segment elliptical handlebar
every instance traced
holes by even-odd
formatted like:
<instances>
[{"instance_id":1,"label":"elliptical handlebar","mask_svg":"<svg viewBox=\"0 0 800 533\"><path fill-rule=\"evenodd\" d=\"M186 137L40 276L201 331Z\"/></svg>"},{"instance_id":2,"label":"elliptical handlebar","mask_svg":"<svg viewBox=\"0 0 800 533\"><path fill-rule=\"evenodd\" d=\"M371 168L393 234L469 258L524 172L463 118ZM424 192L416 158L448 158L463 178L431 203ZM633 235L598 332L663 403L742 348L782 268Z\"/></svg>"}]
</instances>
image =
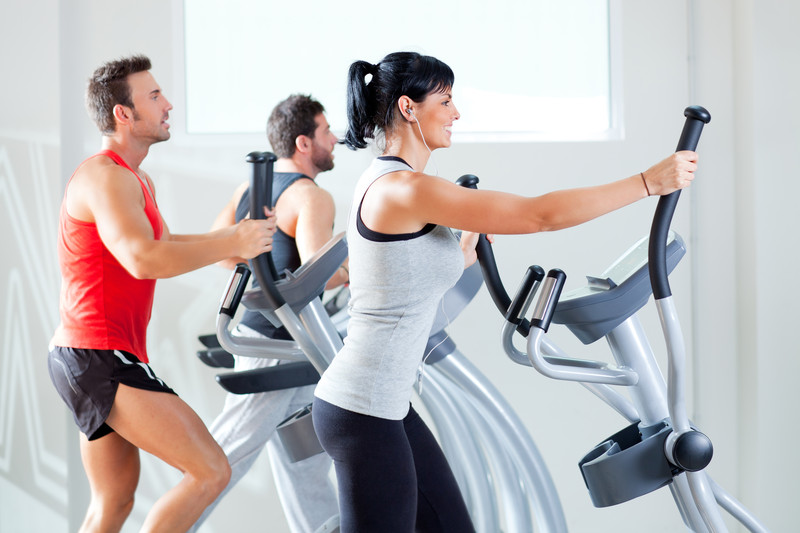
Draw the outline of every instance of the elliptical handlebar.
<instances>
[{"instance_id":1,"label":"elliptical handlebar","mask_svg":"<svg viewBox=\"0 0 800 533\"><path fill-rule=\"evenodd\" d=\"M531 325L547 332L549 328L554 312L566 279L566 275L561 269L551 269L548 273L542 285L542 293L534 309L531 320Z\"/></svg>"},{"instance_id":2,"label":"elliptical handlebar","mask_svg":"<svg viewBox=\"0 0 800 533\"><path fill-rule=\"evenodd\" d=\"M544 270L539 265L531 265L522 280L515 296L504 315L506 321L518 325L524 320L524 316L530 304L532 298L545 276ZM494 260L492 255L492 261Z\"/></svg>"},{"instance_id":3,"label":"elliptical handlebar","mask_svg":"<svg viewBox=\"0 0 800 533\"><path fill-rule=\"evenodd\" d=\"M714 493L709 479L702 470L709 464L713 455L713 446L709 438L691 426L685 406L685 345L668 281L666 266L666 239L673 214L680 195L680 189L659 199L651 229L648 250L648 265L651 284L667 347L668 357L668 392L667 404L672 431L668 435L664 444L664 453L669 462L685 470L688 487L700 518L709 531L726 531L726 526L720 515ZM689 106L684 111L686 119L676 151L695 150L704 125L710 121L710 113L700 106Z\"/></svg>"},{"instance_id":4,"label":"elliptical handlebar","mask_svg":"<svg viewBox=\"0 0 800 533\"><path fill-rule=\"evenodd\" d=\"M276 155L270 152L252 152L247 155L246 161L252 164L252 172L250 182L250 214L251 218L258 220L267 218L263 207L272 199L273 173L274 162L278 159ZM264 291L265 297L275 310L285 305L285 300L274 284L278 276L270 251L251 259L253 273Z\"/></svg>"},{"instance_id":5,"label":"elliptical handlebar","mask_svg":"<svg viewBox=\"0 0 800 533\"><path fill-rule=\"evenodd\" d=\"M245 265L239 262L231 275L227 287L220 304L219 314L224 314L231 318L233 318L238 308L250 277L252 271Z\"/></svg>"},{"instance_id":6,"label":"elliptical handlebar","mask_svg":"<svg viewBox=\"0 0 800 533\"><path fill-rule=\"evenodd\" d=\"M638 377L634 371L601 362L564 357L551 357L538 353L538 346L544 341L543 334L548 328L566 278L562 270L552 269L546 279L543 269L536 265L530 266L512 302L500 278L491 244L482 233L475 248L487 288L496 306L506 320L502 335L504 349L510 358L517 363L529 365L550 378L601 384L628 385L636 383ZM537 347L525 354L514 348L512 339L515 330ZM456 184L477 190L478 177L467 173L456 180ZM535 308L531 322L523 316L540 286L545 287Z\"/></svg>"},{"instance_id":7,"label":"elliptical handlebar","mask_svg":"<svg viewBox=\"0 0 800 533\"><path fill-rule=\"evenodd\" d=\"M666 263L666 244L670 225L681 191L677 190L670 194L660 197L655 213L651 228L648 253L648 265L654 298L658 300L671 296ZM688 106L684 112L686 120L675 152L684 150L695 151L704 125L710 122L711 117L708 111L700 106Z\"/></svg>"},{"instance_id":8,"label":"elliptical handlebar","mask_svg":"<svg viewBox=\"0 0 800 533\"><path fill-rule=\"evenodd\" d=\"M261 287L261 291L278 319L303 351L308 359L315 367L320 375L324 372L333 356L322 351L276 286L276 281L278 277L270 252L265 252L251 260L253 272ZM262 219L267 218L263 208L272 200L273 169L277 156L270 152L250 152L245 160L253 165L250 183L250 216L254 219Z\"/></svg>"}]
</instances>

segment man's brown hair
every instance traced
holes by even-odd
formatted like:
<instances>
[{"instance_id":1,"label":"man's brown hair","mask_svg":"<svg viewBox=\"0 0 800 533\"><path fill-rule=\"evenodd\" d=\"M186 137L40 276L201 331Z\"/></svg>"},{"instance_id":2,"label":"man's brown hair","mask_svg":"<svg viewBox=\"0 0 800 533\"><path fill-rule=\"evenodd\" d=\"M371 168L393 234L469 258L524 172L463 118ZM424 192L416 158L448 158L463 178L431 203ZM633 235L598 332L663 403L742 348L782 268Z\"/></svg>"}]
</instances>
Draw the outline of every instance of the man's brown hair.
<instances>
[{"instance_id":1,"label":"man's brown hair","mask_svg":"<svg viewBox=\"0 0 800 533\"><path fill-rule=\"evenodd\" d=\"M295 94L280 102L273 110L268 120L267 129L268 138L273 151L279 158L290 158L294 155L296 148L295 140L298 136L303 135L313 139L317 125L314 119L320 114L324 112L324 106L309 96L300 94Z\"/></svg>"},{"instance_id":2,"label":"man's brown hair","mask_svg":"<svg viewBox=\"0 0 800 533\"><path fill-rule=\"evenodd\" d=\"M110 135L114 133L116 126L113 110L117 103L133 109L130 87L127 78L130 74L151 70L151 63L149 58L143 55L136 55L107 62L95 70L89 81L86 94L86 105L90 116L104 135Z\"/></svg>"}]
</instances>

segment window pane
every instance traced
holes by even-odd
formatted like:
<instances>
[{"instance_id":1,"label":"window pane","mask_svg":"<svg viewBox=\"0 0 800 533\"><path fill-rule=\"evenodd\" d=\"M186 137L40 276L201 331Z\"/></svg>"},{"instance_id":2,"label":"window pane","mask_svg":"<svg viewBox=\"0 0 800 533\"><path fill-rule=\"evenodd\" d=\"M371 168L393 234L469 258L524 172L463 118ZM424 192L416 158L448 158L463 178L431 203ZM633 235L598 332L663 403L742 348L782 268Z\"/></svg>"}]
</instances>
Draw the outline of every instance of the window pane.
<instances>
[{"instance_id":1,"label":"window pane","mask_svg":"<svg viewBox=\"0 0 800 533\"><path fill-rule=\"evenodd\" d=\"M535 0L467 0L407 1L402 7L371 1L349 1L344 9L341 3L312 0L302 3L276 2L185 0L187 131L191 133L243 133L264 131L267 113L279 101L294 92L310 93L325 105L333 130L344 130L346 79L349 64L358 59L375 62L391 51L410 50L435 56L452 66L456 76L454 100L462 115L453 132L458 136L485 140L533 133L541 137L596 138L608 131L611 123L610 91L609 0L573 0L558 2Z\"/></svg>"}]
</instances>

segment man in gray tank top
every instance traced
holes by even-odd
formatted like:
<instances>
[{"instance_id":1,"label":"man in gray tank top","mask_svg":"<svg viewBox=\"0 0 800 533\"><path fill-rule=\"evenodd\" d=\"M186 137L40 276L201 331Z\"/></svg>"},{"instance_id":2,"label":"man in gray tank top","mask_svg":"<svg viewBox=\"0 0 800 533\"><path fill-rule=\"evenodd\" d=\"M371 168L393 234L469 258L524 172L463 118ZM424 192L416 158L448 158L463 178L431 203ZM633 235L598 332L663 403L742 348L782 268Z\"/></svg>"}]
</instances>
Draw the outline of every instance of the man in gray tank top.
<instances>
[{"instance_id":1,"label":"man in gray tank top","mask_svg":"<svg viewBox=\"0 0 800 533\"><path fill-rule=\"evenodd\" d=\"M335 207L331 194L316 184L317 174L333 169L333 150L338 140L330 130L322 105L308 96L294 94L273 108L268 123L268 135L273 152L279 157L275 164L273 202L278 226L272 253L278 271L294 270L332 238ZM286 518L293 532L314 531L339 511L335 491L329 479L330 459L325 453L292 463L274 433L278 424L299 409L312 402L314 385L301 388L240 395L229 393L222 411L211 425L211 433L225 451L232 468L231 480L226 489L195 524L194 529L198 528L221 499L248 471L265 445ZM247 311L238 327L238 335L290 338L284 328L275 328L259 313ZM246 216L249 183L242 183L217 217L214 228L227 226ZM235 370L246 370L281 364L278 360L235 356ZM326 288L333 288L350 281L346 263L332 277ZM219 264L232 269L239 261L233 259Z\"/></svg>"}]
</instances>

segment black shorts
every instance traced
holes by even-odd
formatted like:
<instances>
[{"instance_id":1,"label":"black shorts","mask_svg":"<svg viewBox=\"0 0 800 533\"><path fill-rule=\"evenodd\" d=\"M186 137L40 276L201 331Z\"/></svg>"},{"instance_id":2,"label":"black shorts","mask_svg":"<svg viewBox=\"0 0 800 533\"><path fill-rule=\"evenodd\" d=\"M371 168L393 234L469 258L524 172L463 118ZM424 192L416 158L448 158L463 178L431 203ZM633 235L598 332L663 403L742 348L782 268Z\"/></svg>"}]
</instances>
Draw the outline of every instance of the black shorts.
<instances>
[{"instance_id":1,"label":"black shorts","mask_svg":"<svg viewBox=\"0 0 800 533\"><path fill-rule=\"evenodd\" d=\"M111 410L119 383L135 388L175 394L175 392L156 376L149 365L141 362L135 355L119 350L99 350L62 347L52 347L48 359L48 368L51 379L61 397L72 412L76 423L81 431L92 441L114 431L105 422Z\"/></svg>"}]
</instances>

